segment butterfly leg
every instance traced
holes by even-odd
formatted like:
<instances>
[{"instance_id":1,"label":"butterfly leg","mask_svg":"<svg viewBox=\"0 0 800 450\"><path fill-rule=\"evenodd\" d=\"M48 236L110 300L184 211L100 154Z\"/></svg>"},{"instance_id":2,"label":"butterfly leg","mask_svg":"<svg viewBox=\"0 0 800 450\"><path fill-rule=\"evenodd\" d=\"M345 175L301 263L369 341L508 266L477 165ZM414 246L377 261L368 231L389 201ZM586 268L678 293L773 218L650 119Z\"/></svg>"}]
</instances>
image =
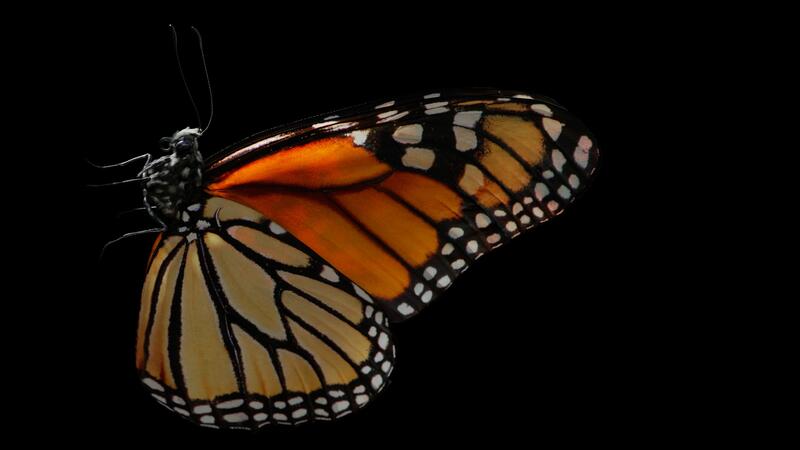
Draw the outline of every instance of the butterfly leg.
<instances>
[{"instance_id":1,"label":"butterfly leg","mask_svg":"<svg viewBox=\"0 0 800 450\"><path fill-rule=\"evenodd\" d=\"M124 166L138 160L142 159L146 159L145 167L149 164L151 156L150 154L143 154L122 162L113 164L105 165L100 165L93 163L87 159L86 162L92 166L101 169L105 169Z\"/></svg>"},{"instance_id":2,"label":"butterfly leg","mask_svg":"<svg viewBox=\"0 0 800 450\"><path fill-rule=\"evenodd\" d=\"M106 243L103 247L100 254L101 260L108 246L115 243L127 238L145 234L162 232L165 231L166 227L161 228L155 228L133 232L130 232L123 235Z\"/></svg>"}]
</instances>

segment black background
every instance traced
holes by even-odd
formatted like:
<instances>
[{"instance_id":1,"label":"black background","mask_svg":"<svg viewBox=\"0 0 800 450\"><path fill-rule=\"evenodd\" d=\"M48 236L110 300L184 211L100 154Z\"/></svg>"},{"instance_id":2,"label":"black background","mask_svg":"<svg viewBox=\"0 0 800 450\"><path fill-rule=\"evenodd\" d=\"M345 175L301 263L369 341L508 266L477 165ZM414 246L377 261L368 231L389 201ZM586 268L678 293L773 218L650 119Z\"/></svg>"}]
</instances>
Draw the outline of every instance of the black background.
<instances>
[{"instance_id":1,"label":"black background","mask_svg":"<svg viewBox=\"0 0 800 450\"><path fill-rule=\"evenodd\" d=\"M653 110L667 95L653 76L658 49L636 41L639 30L587 17L541 21L506 14L432 20L413 18L332 19L324 26L277 13L264 22L217 24L195 21L203 34L215 100L214 123L199 144L206 155L262 129L353 104L457 87L494 87L543 94L560 102L594 131L602 155L594 184L564 214L484 257L420 316L392 327L397 345L397 365L388 388L364 410L333 423L269 428L257 433L229 432L199 428L161 407L140 388L133 363L139 296L152 237L139 237L111 246L102 260L97 259L103 243L125 232L152 226L140 212L115 218L117 212L141 206L141 192L133 185L94 189L85 186L133 177L138 169L93 170L83 160L109 164L147 152L157 153L158 139L196 122L179 77L167 22L135 26L104 22L72 32L76 38L60 49L71 81L65 101L72 125L65 135L76 145L61 154L65 165L54 170L69 173L72 202L54 202L73 227L57 244L69 257L58 263L60 278L50 287L65 293L53 312L59 325L57 350L49 349L44 378L63 380L62 395L44 394L69 406L48 422L86 440L173 442L234 446L246 441L258 445L280 446L322 443L326 445L447 444L490 438L493 446L521 443L621 442L643 435L663 439L700 426L697 404L683 404L691 363L673 363L684 342L685 324L672 322L682 302L662 296L668 286L648 283L651 267L645 256L663 245L657 233L642 232L649 218L641 207L654 197L640 180L652 167L643 162L655 118ZM178 27L185 70L204 120L208 115L208 100L195 36L183 22Z\"/></svg>"}]
</instances>

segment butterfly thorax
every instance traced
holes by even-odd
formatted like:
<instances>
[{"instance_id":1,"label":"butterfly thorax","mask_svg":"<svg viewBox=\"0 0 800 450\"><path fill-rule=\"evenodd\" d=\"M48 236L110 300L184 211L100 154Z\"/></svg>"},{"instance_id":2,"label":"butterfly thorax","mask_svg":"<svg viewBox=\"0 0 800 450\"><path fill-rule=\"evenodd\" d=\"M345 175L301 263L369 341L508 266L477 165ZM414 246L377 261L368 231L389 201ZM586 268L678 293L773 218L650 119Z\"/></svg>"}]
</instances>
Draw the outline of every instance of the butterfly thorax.
<instances>
[{"instance_id":1,"label":"butterfly thorax","mask_svg":"<svg viewBox=\"0 0 800 450\"><path fill-rule=\"evenodd\" d=\"M158 220L167 225L178 222L181 216L188 206L198 203L202 193L202 175L203 161L197 145L198 130L188 128L175 133L172 137L162 139L162 150L171 153L149 163L142 172L142 177L146 180L144 190L144 201L149 213Z\"/></svg>"}]
</instances>

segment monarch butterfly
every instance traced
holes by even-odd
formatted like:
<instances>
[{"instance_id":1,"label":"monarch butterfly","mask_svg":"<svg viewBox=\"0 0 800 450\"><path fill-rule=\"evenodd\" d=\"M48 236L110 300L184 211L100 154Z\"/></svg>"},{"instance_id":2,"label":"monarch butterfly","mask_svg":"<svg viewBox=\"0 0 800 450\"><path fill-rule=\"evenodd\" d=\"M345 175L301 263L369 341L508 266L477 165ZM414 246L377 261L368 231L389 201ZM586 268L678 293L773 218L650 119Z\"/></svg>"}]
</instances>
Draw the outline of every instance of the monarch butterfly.
<instances>
[{"instance_id":1,"label":"monarch butterfly","mask_svg":"<svg viewBox=\"0 0 800 450\"><path fill-rule=\"evenodd\" d=\"M519 92L467 90L437 93L364 105L261 133L204 160L198 146L201 129L186 128L161 141L167 155L146 163L143 171L145 208L163 225L148 262L137 333L136 362L143 385L160 404L205 427L254 429L269 424L290 424L337 419L365 406L384 388L394 367L395 350L389 325L416 315L449 287L478 257L557 215L585 188L598 163L598 149L585 126L552 100Z\"/></svg>"}]
</instances>

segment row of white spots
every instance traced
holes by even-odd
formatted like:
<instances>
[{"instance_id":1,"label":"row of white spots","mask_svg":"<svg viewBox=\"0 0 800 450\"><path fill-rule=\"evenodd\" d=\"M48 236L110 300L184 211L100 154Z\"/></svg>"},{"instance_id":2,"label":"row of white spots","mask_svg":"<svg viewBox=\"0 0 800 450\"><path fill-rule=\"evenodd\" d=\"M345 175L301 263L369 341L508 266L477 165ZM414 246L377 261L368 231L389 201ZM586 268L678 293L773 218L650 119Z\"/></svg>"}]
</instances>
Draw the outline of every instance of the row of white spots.
<instances>
[{"instance_id":1,"label":"row of white spots","mask_svg":"<svg viewBox=\"0 0 800 450\"><path fill-rule=\"evenodd\" d=\"M222 414L222 420L228 423L235 424L245 422L251 418L257 422L263 422L270 418L268 414L259 410L264 410L265 404L257 400L252 400L246 405L257 412L251 416L245 411L229 411L244 406L245 400L240 398L226 400L218 402L214 407ZM279 423L291 423L288 418L295 419L294 423L302 423L296 419L301 419L307 416L309 411L305 406L305 399L301 396L296 396L284 401L272 401L273 408L281 411L290 407L296 407L291 411L272 413L272 418ZM340 389L331 389L326 393L332 399L331 410L339 417L350 410L350 402L343 398L347 395ZM200 423L207 425L215 424L216 419L212 414L212 407L209 403L192 407L192 413L198 415ZM358 384L352 390L356 404L360 406L368 402L369 398L364 385ZM192 416L189 411L178 406L167 406L167 400L161 395L153 393L152 396L158 401L174 411L185 416ZM383 353L379 351L375 357L375 363L382 363L380 367L384 373L389 374L393 368L391 362L385 359ZM141 382L155 391L164 392L165 388L157 381L146 376ZM370 385L377 391L384 387L384 379L382 375L376 374L370 378ZM378 341L378 346L384 350L388 350L390 344L388 334L382 331ZM312 411L319 418L326 418L330 416L324 408L316 408ZM330 402L322 395L314 400L315 404L325 406ZM185 405L186 401L174 394L171 398L174 404ZM396 351L392 346L392 355ZM362 372L369 373L362 368Z\"/></svg>"}]
</instances>

